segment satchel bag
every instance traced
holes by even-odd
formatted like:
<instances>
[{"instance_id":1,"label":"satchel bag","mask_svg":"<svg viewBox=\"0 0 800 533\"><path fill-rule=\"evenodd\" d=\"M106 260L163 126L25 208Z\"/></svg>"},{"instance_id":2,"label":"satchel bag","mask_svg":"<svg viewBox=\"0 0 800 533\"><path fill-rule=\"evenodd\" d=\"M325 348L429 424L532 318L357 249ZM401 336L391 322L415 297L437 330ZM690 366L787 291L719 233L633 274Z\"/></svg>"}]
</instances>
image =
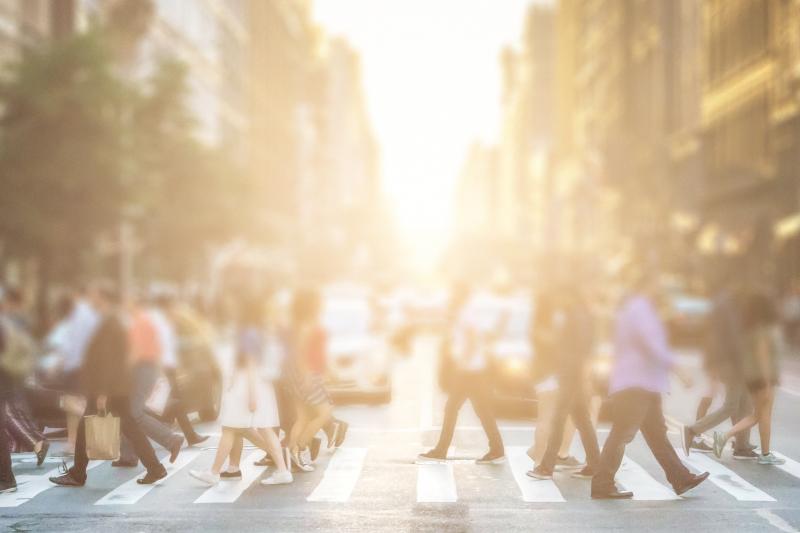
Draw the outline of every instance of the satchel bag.
<instances>
[{"instance_id":1,"label":"satchel bag","mask_svg":"<svg viewBox=\"0 0 800 533\"><path fill-rule=\"evenodd\" d=\"M85 425L86 446L87 458L94 460L118 460L120 455L120 418L114 416L109 413L101 415L89 415L84 417Z\"/></svg>"}]
</instances>

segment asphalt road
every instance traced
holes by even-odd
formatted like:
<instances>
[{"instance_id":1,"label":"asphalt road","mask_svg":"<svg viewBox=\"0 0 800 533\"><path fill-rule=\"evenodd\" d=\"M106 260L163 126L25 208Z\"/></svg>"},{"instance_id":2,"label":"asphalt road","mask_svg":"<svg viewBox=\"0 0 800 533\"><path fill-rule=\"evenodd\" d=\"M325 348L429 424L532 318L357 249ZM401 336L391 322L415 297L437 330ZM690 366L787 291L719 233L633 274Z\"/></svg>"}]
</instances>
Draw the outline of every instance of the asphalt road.
<instances>
[{"instance_id":1,"label":"asphalt road","mask_svg":"<svg viewBox=\"0 0 800 533\"><path fill-rule=\"evenodd\" d=\"M246 450L245 482L225 482L209 490L188 476L188 469L207 466L213 460L215 437L205 449L184 449L168 480L146 490L134 485L139 469L114 469L102 462L92 468L85 488L53 487L46 478L59 465L56 458L37 469L30 456L14 456L20 491L0 496L0 527L10 531L247 531L626 531L800 531L800 364L788 360L776 407L773 449L794 460L784 469L733 460L729 455L720 460L693 453L690 465L713 471L712 479L684 498L674 498L659 468L640 436L629 446L621 478L640 500L615 502L590 500L588 482L557 474L553 483L532 481L523 476L530 465L523 452L532 441L532 424L516 421L500 421L510 461L500 466L475 465L473 459L485 453L486 441L470 408L464 408L448 465L414 465L415 454L432 446L437 436L443 404L433 376L435 349L432 339L420 339L411 358L396 362L393 403L385 406L351 406L338 408L337 416L350 422L352 428L342 449L322 452L314 473L296 474L294 485L265 487L256 482L265 472L249 465L256 450ZM667 400L668 413L677 420L690 420L703 385L701 380L689 391L677 387ZM218 426L200 426L206 433L219 434ZM697 359L687 354L683 363L697 367ZM600 427L601 442L607 434L607 428ZM577 437L573 448L581 455Z\"/></svg>"}]
</instances>

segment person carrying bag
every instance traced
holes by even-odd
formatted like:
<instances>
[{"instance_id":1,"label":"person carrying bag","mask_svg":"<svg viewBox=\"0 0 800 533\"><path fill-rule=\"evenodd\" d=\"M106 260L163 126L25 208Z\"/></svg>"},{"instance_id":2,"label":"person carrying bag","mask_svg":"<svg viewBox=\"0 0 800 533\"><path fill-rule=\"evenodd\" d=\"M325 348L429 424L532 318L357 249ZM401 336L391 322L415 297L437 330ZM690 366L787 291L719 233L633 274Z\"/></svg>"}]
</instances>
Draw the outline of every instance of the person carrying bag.
<instances>
[{"instance_id":1,"label":"person carrying bag","mask_svg":"<svg viewBox=\"0 0 800 533\"><path fill-rule=\"evenodd\" d=\"M106 412L106 413L94 415L88 415L84 417L86 436L86 451L87 457L91 460L115 460L119 459L120 453L120 418Z\"/></svg>"}]
</instances>

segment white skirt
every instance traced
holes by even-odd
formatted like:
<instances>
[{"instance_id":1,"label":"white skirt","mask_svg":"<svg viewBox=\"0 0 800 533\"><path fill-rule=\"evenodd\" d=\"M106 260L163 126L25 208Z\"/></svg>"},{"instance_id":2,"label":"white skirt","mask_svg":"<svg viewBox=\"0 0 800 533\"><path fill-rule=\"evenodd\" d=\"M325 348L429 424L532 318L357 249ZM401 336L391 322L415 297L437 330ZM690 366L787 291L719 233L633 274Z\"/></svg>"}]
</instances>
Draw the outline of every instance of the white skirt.
<instances>
[{"instance_id":1,"label":"white skirt","mask_svg":"<svg viewBox=\"0 0 800 533\"><path fill-rule=\"evenodd\" d=\"M249 407L247 376L245 372L235 371L232 380L226 382L221 402L220 422L222 426L233 428L263 428L276 427L280 425L276 396L272 383L256 380L256 408L255 412L250 412Z\"/></svg>"}]
</instances>

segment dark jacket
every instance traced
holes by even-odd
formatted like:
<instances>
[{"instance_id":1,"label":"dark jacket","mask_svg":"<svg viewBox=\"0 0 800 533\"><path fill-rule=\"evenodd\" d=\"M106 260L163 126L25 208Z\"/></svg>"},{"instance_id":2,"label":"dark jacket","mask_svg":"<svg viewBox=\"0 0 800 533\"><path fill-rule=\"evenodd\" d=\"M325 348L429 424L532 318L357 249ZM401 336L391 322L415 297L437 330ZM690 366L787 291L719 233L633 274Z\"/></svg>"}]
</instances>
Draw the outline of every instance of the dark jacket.
<instances>
[{"instance_id":1,"label":"dark jacket","mask_svg":"<svg viewBox=\"0 0 800 533\"><path fill-rule=\"evenodd\" d=\"M129 358L129 342L128 333L119 317L112 313L103 317L94 334L86 350L81 370L81 382L84 393L88 396L106 395L111 396L127 396L130 391Z\"/></svg>"}]
</instances>

